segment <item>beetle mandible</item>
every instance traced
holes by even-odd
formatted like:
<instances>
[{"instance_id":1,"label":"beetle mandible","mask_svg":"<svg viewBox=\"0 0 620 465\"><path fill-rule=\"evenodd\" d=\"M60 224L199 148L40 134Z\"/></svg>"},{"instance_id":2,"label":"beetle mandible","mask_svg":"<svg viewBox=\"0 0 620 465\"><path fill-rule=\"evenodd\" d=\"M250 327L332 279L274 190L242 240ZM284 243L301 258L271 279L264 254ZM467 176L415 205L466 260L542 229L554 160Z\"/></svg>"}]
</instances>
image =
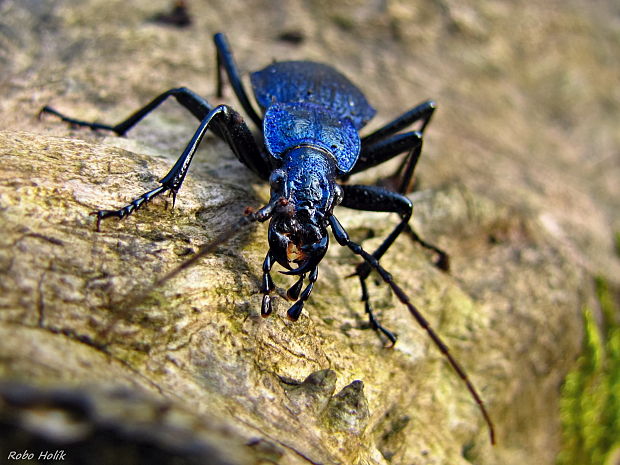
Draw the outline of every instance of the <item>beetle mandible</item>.
<instances>
[{"instance_id":1,"label":"beetle mandible","mask_svg":"<svg viewBox=\"0 0 620 465\"><path fill-rule=\"evenodd\" d=\"M200 125L178 160L156 188L142 195L118 210L100 210L96 212L98 231L102 219L110 217L124 218L158 195L169 191L174 202L184 180L195 152L208 129L228 144L241 163L270 184L271 194L268 204L256 211L248 211L236 227L209 243L190 259L157 281L154 285L160 285L229 238L246 224L270 220L268 235L269 248L263 263L261 315L267 316L272 312L271 293L276 289L270 274L275 262L285 268L284 274L299 276L286 294L294 303L286 313L291 320L298 319L318 277L318 266L328 249L330 228L337 242L363 259L355 272L361 284L362 297L371 327L395 343L396 336L380 324L374 316L367 291L366 280L373 268L426 332L464 382L479 408L489 428L491 443L495 442L493 424L479 395L463 369L451 354L445 344L379 261L400 234L406 230L416 242L438 254L440 267L447 268L447 255L436 247L422 240L408 223L412 213L412 203L406 196L422 148L423 134L437 106L432 100L421 103L372 133L360 138L359 132L376 112L359 89L343 75L330 66L307 61L276 62L250 75L254 96L263 113L262 119L249 100L226 37L220 32L214 38L217 54L217 95L221 98L225 72L242 107L261 133L263 139L258 142L239 113L227 105L214 106L187 88L175 88L163 93L123 121L114 126L70 118L46 105L40 112L53 114L73 125L111 131L123 135L171 95L200 121ZM337 205L353 209L400 214L401 221L372 254L351 240L333 212ZM382 163L403 153L407 155L400 169L402 179L397 192L375 186L339 184L337 181ZM418 130L400 132L418 122Z\"/></svg>"}]
</instances>

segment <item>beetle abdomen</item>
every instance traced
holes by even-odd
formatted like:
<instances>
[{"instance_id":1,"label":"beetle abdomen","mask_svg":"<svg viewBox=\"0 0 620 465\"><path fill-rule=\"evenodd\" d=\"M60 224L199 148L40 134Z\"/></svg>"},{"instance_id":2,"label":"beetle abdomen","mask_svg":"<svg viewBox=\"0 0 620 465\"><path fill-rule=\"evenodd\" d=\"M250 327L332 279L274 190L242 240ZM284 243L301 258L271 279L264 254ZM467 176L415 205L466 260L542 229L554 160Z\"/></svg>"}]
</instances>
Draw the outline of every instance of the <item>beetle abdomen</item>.
<instances>
[{"instance_id":1,"label":"beetle abdomen","mask_svg":"<svg viewBox=\"0 0 620 465\"><path fill-rule=\"evenodd\" d=\"M305 61L292 61L275 63L259 71L252 73L250 77L257 103L265 110L275 103L313 103L321 106L333 113L334 117L341 119L349 118L357 130L361 129L374 115L376 111L368 102L362 92L343 75L331 67L323 64Z\"/></svg>"}]
</instances>

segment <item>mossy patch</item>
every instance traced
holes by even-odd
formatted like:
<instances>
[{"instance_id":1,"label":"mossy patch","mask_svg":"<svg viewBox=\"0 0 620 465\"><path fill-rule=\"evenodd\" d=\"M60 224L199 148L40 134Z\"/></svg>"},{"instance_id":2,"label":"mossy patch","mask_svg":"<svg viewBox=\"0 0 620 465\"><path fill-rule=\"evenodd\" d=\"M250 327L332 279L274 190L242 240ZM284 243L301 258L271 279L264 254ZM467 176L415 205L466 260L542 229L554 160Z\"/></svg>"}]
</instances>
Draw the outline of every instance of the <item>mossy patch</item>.
<instances>
[{"instance_id":1,"label":"mossy patch","mask_svg":"<svg viewBox=\"0 0 620 465\"><path fill-rule=\"evenodd\" d=\"M585 331L583 351L574 370L568 375L562 388L561 415L563 426L563 446L558 458L558 465L579 464L602 465L616 463L613 458L620 445L620 308L617 295L608 283L600 277L596 282L596 289L601 311L602 320L600 326L593 311L588 308L584 311Z\"/></svg>"}]
</instances>

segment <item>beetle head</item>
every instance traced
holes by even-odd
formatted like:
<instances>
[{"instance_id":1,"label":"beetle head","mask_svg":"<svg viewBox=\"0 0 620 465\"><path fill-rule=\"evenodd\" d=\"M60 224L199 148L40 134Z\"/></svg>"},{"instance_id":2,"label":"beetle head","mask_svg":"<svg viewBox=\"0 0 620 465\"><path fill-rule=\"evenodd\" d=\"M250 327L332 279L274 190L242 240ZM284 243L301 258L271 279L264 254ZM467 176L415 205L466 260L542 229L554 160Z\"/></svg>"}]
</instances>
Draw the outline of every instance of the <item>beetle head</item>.
<instances>
[{"instance_id":1,"label":"beetle head","mask_svg":"<svg viewBox=\"0 0 620 465\"><path fill-rule=\"evenodd\" d=\"M269 229L268 239L271 253L278 263L289 270L285 274L302 274L315 268L325 255L329 244L328 227L328 219L334 208L342 199L342 190L335 182L335 171L333 161L322 151L312 147L298 147L293 150L282 168L274 171L270 177L271 193L271 202L274 206Z\"/></svg>"}]
</instances>

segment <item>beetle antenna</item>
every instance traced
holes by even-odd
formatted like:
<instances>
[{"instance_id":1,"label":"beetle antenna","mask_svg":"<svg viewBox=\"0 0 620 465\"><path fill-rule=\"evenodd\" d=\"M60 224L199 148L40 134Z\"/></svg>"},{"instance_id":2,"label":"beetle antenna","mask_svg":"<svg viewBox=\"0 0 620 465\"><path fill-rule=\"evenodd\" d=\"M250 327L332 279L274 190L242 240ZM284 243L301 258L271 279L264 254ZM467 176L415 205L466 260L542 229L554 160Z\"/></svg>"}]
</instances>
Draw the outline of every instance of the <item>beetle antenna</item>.
<instances>
[{"instance_id":1,"label":"beetle antenna","mask_svg":"<svg viewBox=\"0 0 620 465\"><path fill-rule=\"evenodd\" d=\"M360 256L373 268L378 272L384 282L388 284L401 303L404 304L420 326L426 331L435 345L440 350L451 366L465 384L472 397L474 398L489 429L490 441L492 445L495 445L495 432L494 425L487 411L483 401L465 371L451 354L448 347L430 325L428 322L402 289L394 280L392 276L379 262L373 255L368 253L358 244L350 240L347 233L337 219L332 214L330 221L334 235L338 242L343 246L349 247L355 254Z\"/></svg>"},{"instance_id":2,"label":"beetle antenna","mask_svg":"<svg viewBox=\"0 0 620 465\"><path fill-rule=\"evenodd\" d=\"M195 265L202 258L210 254L220 245L230 240L244 230L247 226L256 221L256 218L252 214L247 216L243 216L239 221L221 233L209 242L200 246L198 252L156 280L148 289L149 292L161 286L178 275L183 271Z\"/></svg>"},{"instance_id":3,"label":"beetle antenna","mask_svg":"<svg viewBox=\"0 0 620 465\"><path fill-rule=\"evenodd\" d=\"M416 306L412 304L409 298L402 288L395 283L391 274L385 270L373 256L364 250L358 244L350 243L349 248L355 253L359 255L377 271L385 283L388 284L401 303L405 305L420 326L424 329L455 371L465 384L468 390L478 405L482 415L489 429L490 441L492 445L495 445L495 433L493 423L487 411L483 401L464 369L451 354L448 347L430 325Z\"/></svg>"}]
</instances>

